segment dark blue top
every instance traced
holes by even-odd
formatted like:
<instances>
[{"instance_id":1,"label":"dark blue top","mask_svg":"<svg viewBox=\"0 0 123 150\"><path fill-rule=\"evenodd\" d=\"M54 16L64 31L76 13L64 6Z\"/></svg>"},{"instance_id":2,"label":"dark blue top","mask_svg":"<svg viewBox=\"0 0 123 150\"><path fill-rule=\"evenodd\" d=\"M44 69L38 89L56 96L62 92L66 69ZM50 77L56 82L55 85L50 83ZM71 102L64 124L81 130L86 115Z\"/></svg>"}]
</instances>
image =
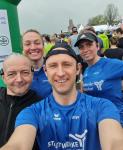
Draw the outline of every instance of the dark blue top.
<instances>
[{"instance_id":1,"label":"dark blue top","mask_svg":"<svg viewBox=\"0 0 123 150\"><path fill-rule=\"evenodd\" d=\"M40 70L36 71L34 71L34 75L33 80L31 85L31 89L37 93L37 94L43 98L47 97L52 91L52 90L51 86L47 78L43 69L42 67Z\"/></svg>"}]
</instances>

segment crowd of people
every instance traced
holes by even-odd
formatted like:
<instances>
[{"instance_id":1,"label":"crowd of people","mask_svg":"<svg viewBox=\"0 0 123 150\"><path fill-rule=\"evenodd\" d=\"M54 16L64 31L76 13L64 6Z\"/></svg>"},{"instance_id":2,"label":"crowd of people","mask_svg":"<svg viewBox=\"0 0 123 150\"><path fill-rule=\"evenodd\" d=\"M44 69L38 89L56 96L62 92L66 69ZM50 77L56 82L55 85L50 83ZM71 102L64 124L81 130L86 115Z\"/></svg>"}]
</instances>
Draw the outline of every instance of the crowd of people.
<instances>
[{"instance_id":1,"label":"crowd of people","mask_svg":"<svg viewBox=\"0 0 123 150\"><path fill-rule=\"evenodd\" d=\"M0 140L0 150L49 150L95 150L123 150L123 88L122 84L123 74L123 63L121 53L122 49L123 29L119 28L109 36L104 33L97 35L93 27L85 27L79 34L76 27L72 27L72 35L66 38L63 33L58 37L54 35L50 37L46 35L42 35L37 31L33 29L28 30L22 35L23 54L13 53L6 58L3 63L3 67L0 72L0 73L7 87L0 87L0 132L1 133ZM80 82L79 86L76 85Z\"/></svg>"}]
</instances>

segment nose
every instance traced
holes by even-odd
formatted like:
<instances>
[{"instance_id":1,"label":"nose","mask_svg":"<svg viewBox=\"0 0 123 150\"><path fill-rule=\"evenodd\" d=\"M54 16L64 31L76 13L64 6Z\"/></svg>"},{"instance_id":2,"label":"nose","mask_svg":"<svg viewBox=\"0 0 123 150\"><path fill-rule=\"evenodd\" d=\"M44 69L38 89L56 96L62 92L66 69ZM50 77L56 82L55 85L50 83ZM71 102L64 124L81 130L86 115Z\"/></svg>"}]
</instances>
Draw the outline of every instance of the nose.
<instances>
[{"instance_id":1,"label":"nose","mask_svg":"<svg viewBox=\"0 0 123 150\"><path fill-rule=\"evenodd\" d=\"M80 49L80 53L85 53L89 50L88 49L86 46L82 46L84 47Z\"/></svg>"},{"instance_id":2,"label":"nose","mask_svg":"<svg viewBox=\"0 0 123 150\"><path fill-rule=\"evenodd\" d=\"M35 44L33 43L30 44L30 49L35 49Z\"/></svg>"},{"instance_id":3,"label":"nose","mask_svg":"<svg viewBox=\"0 0 123 150\"><path fill-rule=\"evenodd\" d=\"M59 76L63 76L65 73L64 68L61 66L60 65L57 69L57 75Z\"/></svg>"},{"instance_id":4,"label":"nose","mask_svg":"<svg viewBox=\"0 0 123 150\"><path fill-rule=\"evenodd\" d=\"M16 77L16 81L21 82L22 80L21 74L19 73L17 73Z\"/></svg>"}]
</instances>

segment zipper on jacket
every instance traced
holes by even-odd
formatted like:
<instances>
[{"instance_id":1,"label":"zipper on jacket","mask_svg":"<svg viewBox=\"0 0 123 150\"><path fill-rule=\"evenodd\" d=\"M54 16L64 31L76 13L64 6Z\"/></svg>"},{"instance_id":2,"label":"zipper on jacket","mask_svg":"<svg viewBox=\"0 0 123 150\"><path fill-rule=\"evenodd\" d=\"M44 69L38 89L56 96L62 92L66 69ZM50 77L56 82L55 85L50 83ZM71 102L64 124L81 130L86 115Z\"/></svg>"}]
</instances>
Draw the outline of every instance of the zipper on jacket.
<instances>
[{"instance_id":1,"label":"zipper on jacket","mask_svg":"<svg viewBox=\"0 0 123 150\"><path fill-rule=\"evenodd\" d=\"M12 114L12 109L14 105L14 104L13 100L9 107L9 112L8 117L6 123L5 129L5 133L3 139L4 145L6 143L8 139L7 140L8 136L7 138L9 127L9 126Z\"/></svg>"}]
</instances>

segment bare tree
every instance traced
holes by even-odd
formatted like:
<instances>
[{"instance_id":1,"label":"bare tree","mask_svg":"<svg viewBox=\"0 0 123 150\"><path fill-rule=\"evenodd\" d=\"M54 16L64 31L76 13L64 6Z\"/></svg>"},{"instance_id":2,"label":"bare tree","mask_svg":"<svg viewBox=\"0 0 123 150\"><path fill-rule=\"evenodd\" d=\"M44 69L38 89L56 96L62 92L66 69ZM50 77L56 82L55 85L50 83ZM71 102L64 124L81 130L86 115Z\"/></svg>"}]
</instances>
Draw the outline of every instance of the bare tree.
<instances>
[{"instance_id":1,"label":"bare tree","mask_svg":"<svg viewBox=\"0 0 123 150\"><path fill-rule=\"evenodd\" d=\"M113 25L116 21L118 19L119 15L117 7L113 4L109 4L106 9L105 11L105 15L104 15L106 20L109 25Z\"/></svg>"}]
</instances>

